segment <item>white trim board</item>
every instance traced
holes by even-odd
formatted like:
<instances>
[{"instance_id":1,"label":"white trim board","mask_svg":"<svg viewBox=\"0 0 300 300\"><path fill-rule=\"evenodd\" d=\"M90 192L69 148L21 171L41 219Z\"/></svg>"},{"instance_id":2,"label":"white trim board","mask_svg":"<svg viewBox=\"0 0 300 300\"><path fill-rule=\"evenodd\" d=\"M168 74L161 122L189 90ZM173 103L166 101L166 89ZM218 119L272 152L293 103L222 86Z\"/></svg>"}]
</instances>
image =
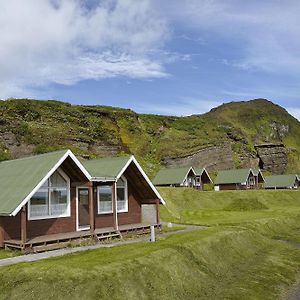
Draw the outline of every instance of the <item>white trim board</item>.
<instances>
[{"instance_id":1,"label":"white trim board","mask_svg":"<svg viewBox=\"0 0 300 300\"><path fill-rule=\"evenodd\" d=\"M10 215L11 216L16 216L21 209L30 199L39 189L44 183L60 166L65 160L68 157L70 157L80 169L82 171L89 181L91 181L91 176L79 161L71 151L72 150L67 150L66 152L59 160L50 170L44 177L35 187L23 200L17 207Z\"/></svg>"},{"instance_id":2,"label":"white trim board","mask_svg":"<svg viewBox=\"0 0 300 300\"><path fill-rule=\"evenodd\" d=\"M90 230L90 225L84 227L80 227L79 224L79 218L78 201L78 194L79 196L78 191L80 189L87 189L88 191L88 197L90 197L89 192L90 194L90 191L88 187L86 186L76 186L76 231L79 231ZM90 203L89 204L90 206ZM89 212L90 214L90 211Z\"/></svg>"},{"instance_id":3,"label":"white trim board","mask_svg":"<svg viewBox=\"0 0 300 300\"><path fill-rule=\"evenodd\" d=\"M116 181L120 178L125 171L127 169L131 162L133 162L136 166L153 191L157 197L161 202L164 206L166 203L164 199L163 199L148 177L140 165L137 161L134 156L131 156L125 165L119 173L116 178Z\"/></svg>"},{"instance_id":4,"label":"white trim board","mask_svg":"<svg viewBox=\"0 0 300 300\"><path fill-rule=\"evenodd\" d=\"M194 167L190 167L187 172L184 178L183 179L183 180L180 185L183 186L185 181L187 182L187 177L190 171L192 170L194 174L195 177L196 175L196 174L193 168Z\"/></svg>"}]
</instances>

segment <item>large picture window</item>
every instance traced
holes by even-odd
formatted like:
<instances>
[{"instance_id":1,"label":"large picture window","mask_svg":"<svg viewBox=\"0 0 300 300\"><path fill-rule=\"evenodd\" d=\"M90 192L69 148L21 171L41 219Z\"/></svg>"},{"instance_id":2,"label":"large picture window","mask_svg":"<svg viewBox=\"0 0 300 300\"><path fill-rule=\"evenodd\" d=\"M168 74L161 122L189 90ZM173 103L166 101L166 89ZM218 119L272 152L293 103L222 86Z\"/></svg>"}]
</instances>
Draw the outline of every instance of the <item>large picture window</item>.
<instances>
[{"instance_id":1,"label":"large picture window","mask_svg":"<svg viewBox=\"0 0 300 300\"><path fill-rule=\"evenodd\" d=\"M97 190L98 208L98 214L104 214L111 213L113 212L112 207L112 186L106 185L108 186L98 186Z\"/></svg>"},{"instance_id":2,"label":"large picture window","mask_svg":"<svg viewBox=\"0 0 300 300\"><path fill-rule=\"evenodd\" d=\"M50 177L31 198L29 202L29 220L40 219L52 218L59 217L65 217L70 216L70 181L67 175L61 170L56 170Z\"/></svg>"},{"instance_id":3,"label":"large picture window","mask_svg":"<svg viewBox=\"0 0 300 300\"><path fill-rule=\"evenodd\" d=\"M128 212L128 196L127 181L125 177L123 175L117 182L117 204L117 212Z\"/></svg>"}]
</instances>

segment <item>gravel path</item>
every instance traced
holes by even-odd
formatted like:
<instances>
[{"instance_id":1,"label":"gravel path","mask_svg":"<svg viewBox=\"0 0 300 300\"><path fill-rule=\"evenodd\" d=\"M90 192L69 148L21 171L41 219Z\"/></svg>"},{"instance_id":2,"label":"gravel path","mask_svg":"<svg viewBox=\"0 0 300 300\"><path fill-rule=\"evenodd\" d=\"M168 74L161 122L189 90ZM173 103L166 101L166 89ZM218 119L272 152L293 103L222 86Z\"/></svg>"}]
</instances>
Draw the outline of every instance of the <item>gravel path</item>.
<instances>
[{"instance_id":1,"label":"gravel path","mask_svg":"<svg viewBox=\"0 0 300 300\"><path fill-rule=\"evenodd\" d=\"M3 266L11 265L24 262L31 262L40 260L52 257L56 257L61 256L67 254L96 249L101 248L110 248L122 245L137 243L143 241L149 241L149 235L145 235L131 240L121 240L107 244L101 244L101 243L93 245L76 247L74 248L66 248L45 252L25 255L8 258L0 259L0 267ZM181 226L185 228L177 231L172 231L160 233L158 236L166 236L193 231L194 230L198 230L208 228L204 226L188 225L173 224L173 226Z\"/></svg>"}]
</instances>

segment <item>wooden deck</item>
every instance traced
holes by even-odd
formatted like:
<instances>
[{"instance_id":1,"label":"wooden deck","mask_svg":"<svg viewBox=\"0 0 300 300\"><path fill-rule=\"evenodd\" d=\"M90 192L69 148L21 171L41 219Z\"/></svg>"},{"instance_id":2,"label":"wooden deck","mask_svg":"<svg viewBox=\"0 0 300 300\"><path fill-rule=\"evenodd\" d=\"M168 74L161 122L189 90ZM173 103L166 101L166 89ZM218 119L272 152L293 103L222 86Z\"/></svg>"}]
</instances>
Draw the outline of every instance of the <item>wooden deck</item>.
<instances>
[{"instance_id":1,"label":"wooden deck","mask_svg":"<svg viewBox=\"0 0 300 300\"><path fill-rule=\"evenodd\" d=\"M20 240L5 240L4 243L5 249L10 248L19 249L25 253L40 252L62 248L68 247L71 242L75 244L79 244L85 239L89 238L93 238L100 241L115 238L122 238L122 236L130 233L139 234L144 234L150 232L150 224L145 224L140 223L136 224L120 225L118 230L116 230L112 227L101 228L95 229L94 233L89 230L55 234L39 236L28 240L25 244ZM158 227L161 225L156 225L154 226Z\"/></svg>"}]
</instances>

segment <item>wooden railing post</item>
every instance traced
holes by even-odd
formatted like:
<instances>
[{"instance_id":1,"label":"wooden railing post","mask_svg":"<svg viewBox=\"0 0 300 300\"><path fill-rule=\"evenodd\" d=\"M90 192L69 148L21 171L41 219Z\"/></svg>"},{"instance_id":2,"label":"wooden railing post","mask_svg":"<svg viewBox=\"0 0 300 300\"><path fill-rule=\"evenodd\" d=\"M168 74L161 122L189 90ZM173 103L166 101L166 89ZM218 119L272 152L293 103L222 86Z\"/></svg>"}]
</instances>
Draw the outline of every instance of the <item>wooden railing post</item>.
<instances>
[{"instance_id":1,"label":"wooden railing post","mask_svg":"<svg viewBox=\"0 0 300 300\"><path fill-rule=\"evenodd\" d=\"M156 199L156 221L158 226L160 223L160 215L159 210L160 200L158 199Z\"/></svg>"},{"instance_id":2,"label":"wooden railing post","mask_svg":"<svg viewBox=\"0 0 300 300\"><path fill-rule=\"evenodd\" d=\"M115 230L118 230L118 220L117 207L117 203L116 186L116 182L113 182L112 189L112 201L113 217L113 226Z\"/></svg>"},{"instance_id":3,"label":"wooden railing post","mask_svg":"<svg viewBox=\"0 0 300 300\"><path fill-rule=\"evenodd\" d=\"M91 233L94 233L95 229L95 222L94 205L93 188L92 184L91 186L88 187L88 191L89 207L89 217L90 229Z\"/></svg>"},{"instance_id":4,"label":"wooden railing post","mask_svg":"<svg viewBox=\"0 0 300 300\"><path fill-rule=\"evenodd\" d=\"M27 239L27 207L25 204L21 210L21 241L23 245L26 243Z\"/></svg>"},{"instance_id":5,"label":"wooden railing post","mask_svg":"<svg viewBox=\"0 0 300 300\"><path fill-rule=\"evenodd\" d=\"M0 248L3 248L4 246L4 230L3 217L0 217Z\"/></svg>"}]
</instances>

